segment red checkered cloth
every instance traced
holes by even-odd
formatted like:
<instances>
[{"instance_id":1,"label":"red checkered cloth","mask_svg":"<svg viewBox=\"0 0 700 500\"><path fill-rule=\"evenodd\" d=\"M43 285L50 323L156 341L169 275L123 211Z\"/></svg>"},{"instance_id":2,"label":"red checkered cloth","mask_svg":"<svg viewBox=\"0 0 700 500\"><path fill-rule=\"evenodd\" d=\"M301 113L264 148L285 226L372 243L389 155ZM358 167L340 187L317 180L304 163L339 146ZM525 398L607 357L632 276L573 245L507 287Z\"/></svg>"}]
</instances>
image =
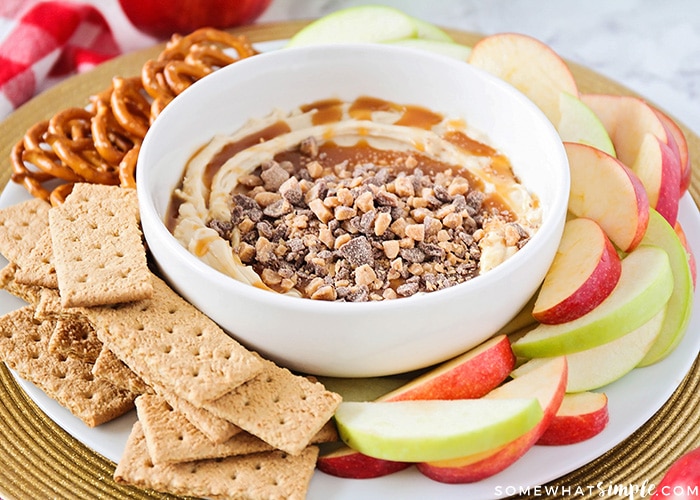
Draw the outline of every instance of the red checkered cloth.
<instances>
[{"instance_id":1,"label":"red checkered cloth","mask_svg":"<svg viewBox=\"0 0 700 500\"><path fill-rule=\"evenodd\" d=\"M10 0L0 18L5 37L0 39L0 119L41 91L63 77L88 70L98 64L119 54L120 50L105 19L95 7L85 4L50 1L37 3L15 15L10 10L11 4L18 5Z\"/></svg>"}]
</instances>

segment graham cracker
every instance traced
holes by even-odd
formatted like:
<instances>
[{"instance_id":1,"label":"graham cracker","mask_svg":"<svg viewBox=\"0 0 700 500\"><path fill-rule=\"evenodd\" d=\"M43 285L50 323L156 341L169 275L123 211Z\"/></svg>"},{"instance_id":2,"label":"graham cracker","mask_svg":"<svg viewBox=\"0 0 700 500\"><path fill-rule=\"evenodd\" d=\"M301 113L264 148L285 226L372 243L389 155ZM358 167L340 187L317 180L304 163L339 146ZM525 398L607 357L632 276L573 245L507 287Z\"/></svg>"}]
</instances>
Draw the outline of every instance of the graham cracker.
<instances>
[{"instance_id":1,"label":"graham cracker","mask_svg":"<svg viewBox=\"0 0 700 500\"><path fill-rule=\"evenodd\" d=\"M301 453L295 456L279 451L266 452L225 458L173 464L154 464L149 456L141 424L137 420L128 439L124 452L114 472L114 479L118 483L180 495L220 499L256 499L301 500L305 499L318 455L318 448L314 446L308 447Z\"/></svg>"},{"instance_id":2,"label":"graham cracker","mask_svg":"<svg viewBox=\"0 0 700 500\"><path fill-rule=\"evenodd\" d=\"M48 227L48 216L51 206L48 202L38 198L33 198L0 210L0 252L9 262L14 262L23 268L24 261Z\"/></svg>"},{"instance_id":3,"label":"graham cracker","mask_svg":"<svg viewBox=\"0 0 700 500\"><path fill-rule=\"evenodd\" d=\"M115 355L152 387L158 385L197 406L221 396L260 373L263 367L261 360L225 333L219 326L172 290L165 282L152 275L153 295L151 299L112 306L81 308L96 328L99 339L113 351Z\"/></svg>"},{"instance_id":4,"label":"graham cracker","mask_svg":"<svg viewBox=\"0 0 700 500\"><path fill-rule=\"evenodd\" d=\"M80 308L67 307L63 307L61 303L61 298L58 289L41 287L39 288L38 299L35 304L35 319L39 321L48 320L61 320L59 319L69 320L85 318L85 315L81 312Z\"/></svg>"},{"instance_id":5,"label":"graham cracker","mask_svg":"<svg viewBox=\"0 0 700 500\"><path fill-rule=\"evenodd\" d=\"M196 406L159 385L155 385L154 389L156 394L165 400L170 407L180 414L210 441L215 444L219 444L228 440L242 431L239 427L224 419L217 417L207 410Z\"/></svg>"},{"instance_id":6,"label":"graham cracker","mask_svg":"<svg viewBox=\"0 0 700 500\"><path fill-rule=\"evenodd\" d=\"M18 283L38 286L50 288L58 288L58 283L55 268L53 262L53 250L50 232L48 226L48 216L45 230L26 257L19 261L20 265L15 278Z\"/></svg>"},{"instance_id":7,"label":"graham cracker","mask_svg":"<svg viewBox=\"0 0 700 500\"><path fill-rule=\"evenodd\" d=\"M0 288L32 305L36 305L39 302L43 288L35 285L27 285L18 283L15 278L18 268L16 264L11 262L0 270Z\"/></svg>"},{"instance_id":8,"label":"graham cracker","mask_svg":"<svg viewBox=\"0 0 700 500\"><path fill-rule=\"evenodd\" d=\"M107 348L101 343L102 347L96 359L92 368L92 373L95 377L109 380L116 386L137 395L151 393L153 393L153 389L151 388L122 362Z\"/></svg>"},{"instance_id":9,"label":"graham cracker","mask_svg":"<svg viewBox=\"0 0 700 500\"><path fill-rule=\"evenodd\" d=\"M331 418L341 401L341 396L326 389L322 384L294 374L270 361L260 358L264 366L262 373L219 399L207 402L203 407L216 415L230 421L274 447L293 455L301 452L308 446L312 439Z\"/></svg>"},{"instance_id":10,"label":"graham cracker","mask_svg":"<svg viewBox=\"0 0 700 500\"><path fill-rule=\"evenodd\" d=\"M103 347L90 323L84 318L78 318L74 319L64 319L56 321L56 325L49 341L48 347L50 353L60 355L71 355L90 363L95 363Z\"/></svg>"},{"instance_id":11,"label":"graham cracker","mask_svg":"<svg viewBox=\"0 0 700 500\"><path fill-rule=\"evenodd\" d=\"M49 226L53 248L55 269L63 307L80 306L92 306L134 301L150 297L153 291L139 223L137 198L133 190L112 186L78 184L63 204L51 208L49 212Z\"/></svg>"},{"instance_id":12,"label":"graham cracker","mask_svg":"<svg viewBox=\"0 0 700 500\"><path fill-rule=\"evenodd\" d=\"M139 421L141 422L150 457L155 464L189 462L197 460L228 457L273 450L272 446L246 432L241 432L222 443L214 443L198 430L180 413L175 410L162 398L156 395L144 395L137 398L136 403ZM312 443L332 442L339 439L334 423L329 422L312 438Z\"/></svg>"},{"instance_id":13,"label":"graham cracker","mask_svg":"<svg viewBox=\"0 0 700 500\"><path fill-rule=\"evenodd\" d=\"M0 318L0 358L21 377L31 382L89 426L93 427L116 418L133 408L133 395L120 390L108 381L95 378L91 373L92 365L72 356L50 354L48 347L49 339L56 325L51 321L40 323L34 322L32 306L26 306L8 313Z\"/></svg>"}]
</instances>

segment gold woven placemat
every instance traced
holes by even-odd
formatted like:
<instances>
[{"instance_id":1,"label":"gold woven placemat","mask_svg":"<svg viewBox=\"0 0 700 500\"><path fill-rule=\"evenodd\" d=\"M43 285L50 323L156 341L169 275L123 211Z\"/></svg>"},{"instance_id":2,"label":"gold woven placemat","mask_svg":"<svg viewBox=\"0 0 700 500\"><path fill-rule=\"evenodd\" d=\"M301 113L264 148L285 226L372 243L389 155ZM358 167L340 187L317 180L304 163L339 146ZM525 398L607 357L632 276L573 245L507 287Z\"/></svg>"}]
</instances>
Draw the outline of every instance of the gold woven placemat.
<instances>
[{"instance_id":1,"label":"gold woven placemat","mask_svg":"<svg viewBox=\"0 0 700 500\"><path fill-rule=\"evenodd\" d=\"M19 386L8 369L0 363L0 496L6 500L43 499L71 500L79 499L171 499L177 497L119 485L112 480L115 464L82 444L47 417ZM590 488L579 494L575 488L585 485L615 485L657 483L671 463L682 454L700 444L700 359L696 361L689 373L667 403L641 428L626 440L589 464L549 484L563 491L577 492L576 498L599 498L599 491ZM143 63L160 52L161 46L118 57L88 73L74 77L38 96L0 123L0 187L4 187L9 180L11 171L8 159L12 147L30 126L66 107L85 105L88 96L108 87L112 76L137 76ZM628 89L586 68L569 63L582 92L633 94ZM306 23L300 21L251 26L233 31L246 34L253 42L287 39ZM683 126L688 137L694 172L700 171L700 138ZM480 35L450 31L456 41L472 45ZM700 178L696 174L689 190L697 204L700 199ZM547 495L544 487L532 499L565 498L571 495Z\"/></svg>"}]
</instances>

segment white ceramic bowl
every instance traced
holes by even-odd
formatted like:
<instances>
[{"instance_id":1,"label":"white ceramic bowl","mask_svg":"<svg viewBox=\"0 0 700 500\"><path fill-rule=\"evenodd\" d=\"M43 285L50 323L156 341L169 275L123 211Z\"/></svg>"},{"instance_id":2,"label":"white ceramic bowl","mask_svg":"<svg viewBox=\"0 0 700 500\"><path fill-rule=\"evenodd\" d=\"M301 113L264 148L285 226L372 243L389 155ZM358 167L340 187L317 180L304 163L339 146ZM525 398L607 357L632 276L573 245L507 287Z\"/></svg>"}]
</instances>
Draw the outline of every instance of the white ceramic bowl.
<instances>
[{"instance_id":1,"label":"white ceramic bowl","mask_svg":"<svg viewBox=\"0 0 700 500\"><path fill-rule=\"evenodd\" d=\"M424 52L394 47L355 44L284 49L255 56L220 70L198 82L172 102L156 120L143 143L137 168L137 183L144 235L162 274L177 291L245 345L291 369L319 375L353 377L387 375L417 369L448 359L488 338L517 313L538 288L556 252L564 225L569 189L568 162L556 131L537 107L509 85L465 63ZM187 159L216 134L233 132L250 117L264 117L276 108L290 110L303 104L334 97L351 100L364 94L399 103L420 105L449 116L463 117L483 132L510 158L514 170L527 188L538 196L544 213L541 228L523 249L488 273L454 287L417 296L381 302L351 303L326 302L290 297L264 291L225 276L194 257L169 232L163 223L171 193L180 181Z\"/></svg>"}]
</instances>

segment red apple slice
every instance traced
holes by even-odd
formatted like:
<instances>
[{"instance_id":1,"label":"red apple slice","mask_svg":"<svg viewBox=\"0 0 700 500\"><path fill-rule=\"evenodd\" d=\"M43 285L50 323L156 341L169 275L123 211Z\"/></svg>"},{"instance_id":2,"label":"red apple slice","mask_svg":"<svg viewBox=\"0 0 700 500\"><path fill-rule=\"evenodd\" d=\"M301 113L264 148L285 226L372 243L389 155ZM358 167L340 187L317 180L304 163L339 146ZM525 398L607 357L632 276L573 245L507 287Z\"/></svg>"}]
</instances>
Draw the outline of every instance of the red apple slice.
<instances>
[{"instance_id":1,"label":"red apple slice","mask_svg":"<svg viewBox=\"0 0 700 500\"><path fill-rule=\"evenodd\" d=\"M573 143L564 143L569 161L571 176L571 186L568 210L576 216L591 218L600 225L613 243L624 252L630 252L639 244L646 230L649 217L649 201L646 191L638 177L619 160L591 146Z\"/></svg>"},{"instance_id":2,"label":"red apple slice","mask_svg":"<svg viewBox=\"0 0 700 500\"><path fill-rule=\"evenodd\" d=\"M603 431L609 422L608 401L606 394L594 392L579 392L565 395L561 406L548 427L537 442L538 445L566 445L581 442L591 438Z\"/></svg>"},{"instance_id":3,"label":"red apple slice","mask_svg":"<svg viewBox=\"0 0 700 500\"><path fill-rule=\"evenodd\" d=\"M461 355L436 367L403 386L380 397L376 401L390 401L480 398L503 382L514 368L515 357L511 349L509 339L504 335L498 335ZM380 459L365 455L346 446L342 447L331 452L318 457L317 466L319 470L337 477L364 479L384 476L406 468L412 464Z\"/></svg>"},{"instance_id":4,"label":"red apple slice","mask_svg":"<svg viewBox=\"0 0 700 500\"><path fill-rule=\"evenodd\" d=\"M664 143L657 137L648 133L643 138L636 160L631 167L643 184L648 196L650 206L663 216L673 226L677 218L681 193L681 170L678 157L669 146Z\"/></svg>"},{"instance_id":5,"label":"red apple slice","mask_svg":"<svg viewBox=\"0 0 700 500\"><path fill-rule=\"evenodd\" d=\"M551 324L563 323L582 316L592 310L610 294L618 282L621 272L621 261L613 245L601 227L592 219L578 218L567 221L557 253L540 289L532 314L540 323Z\"/></svg>"},{"instance_id":6,"label":"red apple slice","mask_svg":"<svg viewBox=\"0 0 700 500\"><path fill-rule=\"evenodd\" d=\"M653 108L655 113L664 125L668 136L674 139L673 144L669 139L669 146L674 149L679 159L681 170L681 184L680 189L681 195L687 191L690 185L692 176L692 167L690 159L689 150L687 139L683 131L676 121L658 108Z\"/></svg>"},{"instance_id":7,"label":"red apple slice","mask_svg":"<svg viewBox=\"0 0 700 500\"><path fill-rule=\"evenodd\" d=\"M673 226L677 214L681 188L681 161L679 157L679 149L674 136L654 108L638 97L601 94L585 94L580 97L598 116L609 134L619 159L636 173L647 191L651 207L657 209ZM657 142L648 136L656 137Z\"/></svg>"},{"instance_id":8,"label":"red apple slice","mask_svg":"<svg viewBox=\"0 0 700 500\"><path fill-rule=\"evenodd\" d=\"M532 100L555 125L560 121L559 99L562 91L574 96L579 96L577 85L571 72L564 60L546 44L530 36L514 33L504 33L488 36L475 44L467 62L508 82Z\"/></svg>"},{"instance_id":9,"label":"red apple slice","mask_svg":"<svg viewBox=\"0 0 700 500\"><path fill-rule=\"evenodd\" d=\"M418 463L417 467L419 471L428 477L437 481L447 483L469 483L487 478L505 469L519 459L537 442L548 427L561 405L565 392L567 376L567 364L565 356L552 359L518 378L504 384L488 394L485 398L509 398L536 397L544 410L544 416L537 426L524 435L504 445L489 451L451 460Z\"/></svg>"}]
</instances>

